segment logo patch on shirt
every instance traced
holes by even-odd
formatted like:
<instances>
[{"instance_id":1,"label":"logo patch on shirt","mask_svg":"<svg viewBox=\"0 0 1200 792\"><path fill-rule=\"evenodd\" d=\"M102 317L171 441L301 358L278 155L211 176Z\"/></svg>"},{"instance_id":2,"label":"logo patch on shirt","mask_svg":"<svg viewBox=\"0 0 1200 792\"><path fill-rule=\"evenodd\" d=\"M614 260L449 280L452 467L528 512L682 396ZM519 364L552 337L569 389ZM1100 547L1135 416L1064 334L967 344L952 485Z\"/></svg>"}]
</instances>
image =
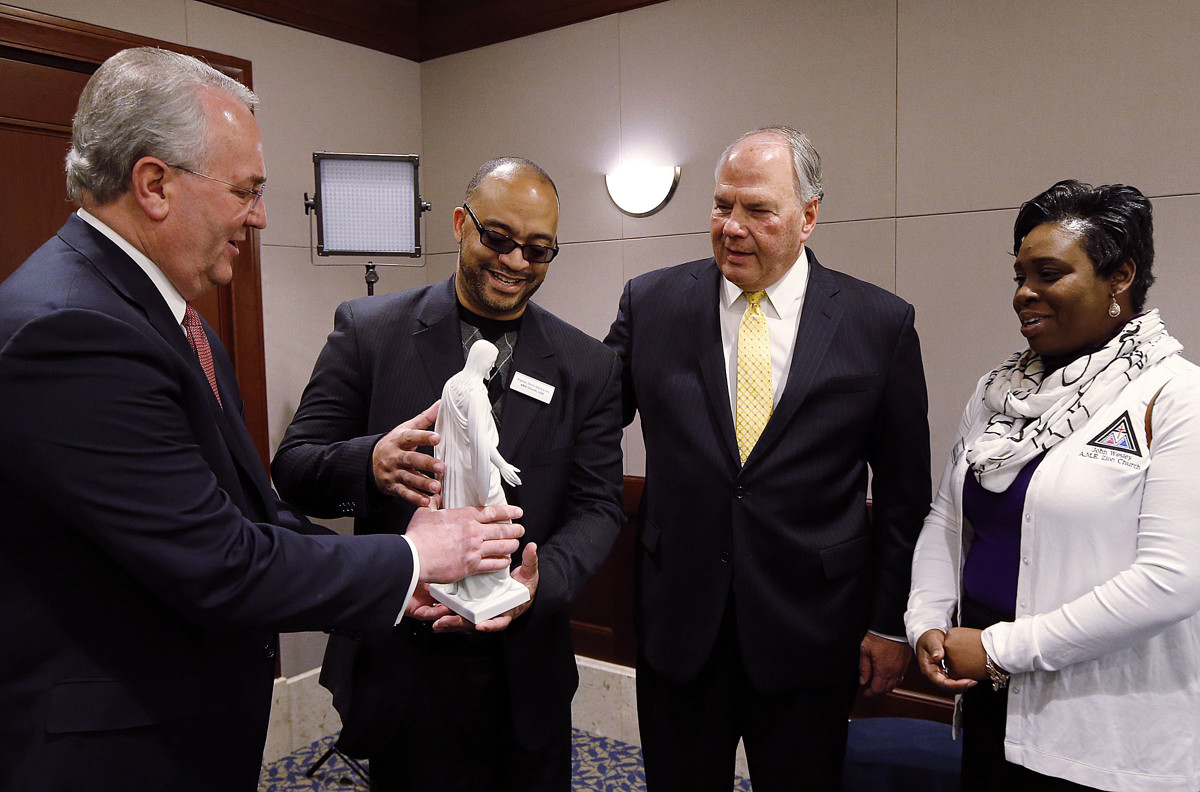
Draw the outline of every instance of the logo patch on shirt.
<instances>
[{"instance_id":1,"label":"logo patch on shirt","mask_svg":"<svg viewBox=\"0 0 1200 792\"><path fill-rule=\"evenodd\" d=\"M1127 410L1122 415L1090 441L1087 445L1099 448L1123 452L1138 457L1143 456L1131 423Z\"/></svg>"}]
</instances>

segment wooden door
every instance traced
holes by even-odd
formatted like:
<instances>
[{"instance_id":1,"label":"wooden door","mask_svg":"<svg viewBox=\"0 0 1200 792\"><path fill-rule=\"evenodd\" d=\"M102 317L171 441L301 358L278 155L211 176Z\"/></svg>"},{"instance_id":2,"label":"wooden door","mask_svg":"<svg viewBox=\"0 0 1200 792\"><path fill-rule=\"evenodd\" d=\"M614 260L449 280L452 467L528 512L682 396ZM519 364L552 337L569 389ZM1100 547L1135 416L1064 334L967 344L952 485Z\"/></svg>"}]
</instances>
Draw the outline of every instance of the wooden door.
<instances>
[{"instance_id":1,"label":"wooden door","mask_svg":"<svg viewBox=\"0 0 1200 792\"><path fill-rule=\"evenodd\" d=\"M72 117L83 86L100 63L119 50L134 46L157 46L195 55L250 87L251 63L240 59L132 35L0 4L0 172L4 183L0 195L0 281L9 275L60 227L74 208L66 197L64 161L69 144ZM269 461L258 232L252 230L251 241L234 262L234 281L195 302L197 308L217 331L233 360L246 407L246 422L265 465Z\"/></svg>"}]
</instances>

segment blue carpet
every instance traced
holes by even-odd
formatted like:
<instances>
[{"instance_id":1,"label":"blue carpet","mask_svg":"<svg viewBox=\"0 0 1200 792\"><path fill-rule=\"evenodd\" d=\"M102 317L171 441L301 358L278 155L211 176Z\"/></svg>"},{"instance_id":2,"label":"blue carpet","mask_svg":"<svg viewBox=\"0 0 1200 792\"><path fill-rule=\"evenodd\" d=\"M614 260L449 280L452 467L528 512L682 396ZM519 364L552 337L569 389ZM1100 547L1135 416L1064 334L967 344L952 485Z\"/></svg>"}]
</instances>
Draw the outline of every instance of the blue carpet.
<instances>
[{"instance_id":1,"label":"blue carpet","mask_svg":"<svg viewBox=\"0 0 1200 792\"><path fill-rule=\"evenodd\" d=\"M640 747L574 729L573 736L573 792L644 792L645 786ZM260 779L259 792L316 792L322 790L364 791L368 788L339 757L334 756L317 771L312 779L306 778L305 773L333 743L333 736L319 740L308 746L264 767ZM749 780L738 778L733 792L751 792Z\"/></svg>"},{"instance_id":2,"label":"blue carpet","mask_svg":"<svg viewBox=\"0 0 1200 792\"><path fill-rule=\"evenodd\" d=\"M924 792L959 792L960 781L961 742L952 740L950 726L942 723L906 718L883 717L853 720L850 724L846 761L843 778L843 789L847 792L908 792L915 789Z\"/></svg>"},{"instance_id":3,"label":"blue carpet","mask_svg":"<svg viewBox=\"0 0 1200 792\"><path fill-rule=\"evenodd\" d=\"M900 718L875 718L852 721L850 730L843 789L847 792L956 792L959 788L960 743L951 740L949 727L944 724ZM575 729L573 733L573 792L646 792L640 747ZM339 757L334 756L309 779L304 775L333 743L334 737L326 737L263 768L258 792L318 792L324 790L345 790L349 792L365 792L369 789ZM731 792L752 792L749 779L737 778Z\"/></svg>"}]
</instances>

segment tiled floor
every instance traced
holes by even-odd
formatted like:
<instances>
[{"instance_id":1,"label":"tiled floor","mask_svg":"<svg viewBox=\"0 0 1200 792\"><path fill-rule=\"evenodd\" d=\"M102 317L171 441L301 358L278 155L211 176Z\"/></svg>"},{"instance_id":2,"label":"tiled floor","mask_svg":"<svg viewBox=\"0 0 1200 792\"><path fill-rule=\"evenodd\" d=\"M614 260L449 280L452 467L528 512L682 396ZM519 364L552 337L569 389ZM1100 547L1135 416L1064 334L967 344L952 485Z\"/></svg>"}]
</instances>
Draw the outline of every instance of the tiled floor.
<instances>
[{"instance_id":1,"label":"tiled floor","mask_svg":"<svg viewBox=\"0 0 1200 792\"><path fill-rule=\"evenodd\" d=\"M645 788L640 749L626 743L576 730L573 742L574 781L573 792L644 792ZM317 771L311 779L305 777L306 771L322 756L332 743L333 737L327 737L264 768L260 781L259 792L314 792L328 790L364 791L369 788L337 757L332 758ZM750 792L750 785L747 779L738 779L733 792Z\"/></svg>"}]
</instances>

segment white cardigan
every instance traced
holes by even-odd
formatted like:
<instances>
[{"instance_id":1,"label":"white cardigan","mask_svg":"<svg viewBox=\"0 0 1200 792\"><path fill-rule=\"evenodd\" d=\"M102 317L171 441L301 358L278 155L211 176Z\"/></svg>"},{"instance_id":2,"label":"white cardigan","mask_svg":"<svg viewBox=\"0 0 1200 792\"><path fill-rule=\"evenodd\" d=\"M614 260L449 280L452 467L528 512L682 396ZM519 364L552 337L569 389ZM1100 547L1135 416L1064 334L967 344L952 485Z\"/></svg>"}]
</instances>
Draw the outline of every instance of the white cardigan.
<instances>
[{"instance_id":1,"label":"white cardigan","mask_svg":"<svg viewBox=\"0 0 1200 792\"><path fill-rule=\"evenodd\" d=\"M999 666L1011 672L1005 743L1006 759L1039 772L1105 790L1197 792L1200 782L1200 368L1174 354L1143 373L1081 427L1049 451L1029 483L1023 513L1015 621L995 624L983 632L984 647ZM958 439L916 546L906 624L910 644L930 629L948 630L955 622L970 528L962 529L962 490L967 469L963 450L985 427L981 380L963 415ZM1136 451L1112 448L1112 428L1126 429ZM1146 440L1146 408L1157 392L1152 414L1152 442Z\"/></svg>"}]
</instances>

